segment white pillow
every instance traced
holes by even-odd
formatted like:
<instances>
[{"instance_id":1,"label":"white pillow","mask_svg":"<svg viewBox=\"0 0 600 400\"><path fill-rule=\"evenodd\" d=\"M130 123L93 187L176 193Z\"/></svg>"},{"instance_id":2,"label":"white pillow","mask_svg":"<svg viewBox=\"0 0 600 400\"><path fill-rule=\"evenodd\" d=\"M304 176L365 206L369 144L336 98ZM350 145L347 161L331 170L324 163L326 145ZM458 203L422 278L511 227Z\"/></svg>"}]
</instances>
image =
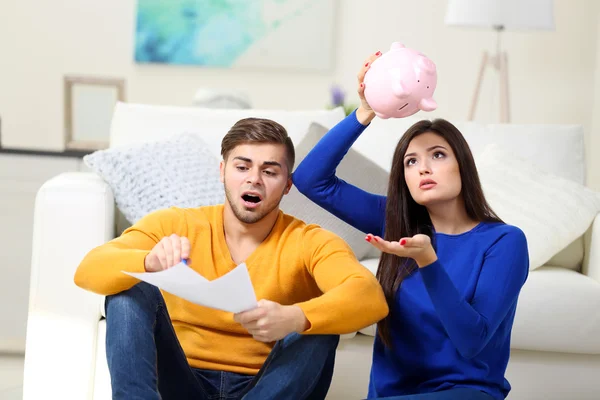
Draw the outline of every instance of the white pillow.
<instances>
[{"instance_id":1,"label":"white pillow","mask_svg":"<svg viewBox=\"0 0 600 400\"><path fill-rule=\"evenodd\" d=\"M219 179L219 160L213 155L204 141L194 134L176 134L167 140L150 142L98 151L84 157L84 162L107 182L114 193L116 205L132 225L145 215L156 210L175 206L184 208L218 204L223 203L225 199L223 185Z\"/></svg>"},{"instance_id":2,"label":"white pillow","mask_svg":"<svg viewBox=\"0 0 600 400\"><path fill-rule=\"evenodd\" d=\"M475 159L486 199L492 208L504 222L519 227L527 236L531 270L540 267L575 240L585 233L600 210L600 197L598 193L576 182L553 175L542 170L525 160L517 157L509 151L495 144L491 144Z\"/></svg>"}]
</instances>

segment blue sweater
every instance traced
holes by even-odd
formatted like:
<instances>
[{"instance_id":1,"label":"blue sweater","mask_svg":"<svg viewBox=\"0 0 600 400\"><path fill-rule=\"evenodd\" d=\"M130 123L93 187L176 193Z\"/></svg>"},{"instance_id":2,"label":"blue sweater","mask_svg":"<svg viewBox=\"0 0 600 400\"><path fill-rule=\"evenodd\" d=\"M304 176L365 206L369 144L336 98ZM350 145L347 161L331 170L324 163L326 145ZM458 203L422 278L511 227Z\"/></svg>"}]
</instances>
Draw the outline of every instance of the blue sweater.
<instances>
[{"instance_id":1,"label":"blue sweater","mask_svg":"<svg viewBox=\"0 0 600 400\"><path fill-rule=\"evenodd\" d=\"M387 348L378 337L375 338L373 360L368 394L370 398L434 392L453 388L466 387L479 389L498 399L505 399L511 388L504 376L510 354L510 337L519 293L528 275L529 262L526 238L519 228L502 223L481 222L470 231L456 235L436 233L434 240L438 260L429 266L419 269L404 280L390 308L392 348ZM298 190L316 203L364 233L371 233L384 237L386 197L368 193L336 177L335 172L337 166L365 127L359 123L354 112L327 133L294 171L293 180Z\"/></svg>"}]
</instances>

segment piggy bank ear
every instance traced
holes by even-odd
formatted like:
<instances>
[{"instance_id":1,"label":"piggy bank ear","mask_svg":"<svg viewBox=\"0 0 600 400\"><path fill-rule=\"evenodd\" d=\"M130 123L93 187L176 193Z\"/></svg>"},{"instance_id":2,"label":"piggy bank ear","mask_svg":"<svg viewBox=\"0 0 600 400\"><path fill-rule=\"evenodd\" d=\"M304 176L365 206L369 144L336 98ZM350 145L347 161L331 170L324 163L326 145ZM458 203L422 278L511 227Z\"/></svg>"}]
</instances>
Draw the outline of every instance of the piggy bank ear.
<instances>
[{"instance_id":1,"label":"piggy bank ear","mask_svg":"<svg viewBox=\"0 0 600 400\"><path fill-rule=\"evenodd\" d=\"M432 75L436 73L436 67L434 63L428 58L424 56L420 57L417 62L417 65L420 69L429 74Z\"/></svg>"},{"instance_id":2,"label":"piggy bank ear","mask_svg":"<svg viewBox=\"0 0 600 400\"><path fill-rule=\"evenodd\" d=\"M405 48L405 47L402 43L398 42L395 42L391 44L390 50L396 50Z\"/></svg>"},{"instance_id":3,"label":"piggy bank ear","mask_svg":"<svg viewBox=\"0 0 600 400\"><path fill-rule=\"evenodd\" d=\"M433 111L437 108L437 104L435 100L431 97L429 98L423 98L419 103L418 108L423 111Z\"/></svg>"}]
</instances>

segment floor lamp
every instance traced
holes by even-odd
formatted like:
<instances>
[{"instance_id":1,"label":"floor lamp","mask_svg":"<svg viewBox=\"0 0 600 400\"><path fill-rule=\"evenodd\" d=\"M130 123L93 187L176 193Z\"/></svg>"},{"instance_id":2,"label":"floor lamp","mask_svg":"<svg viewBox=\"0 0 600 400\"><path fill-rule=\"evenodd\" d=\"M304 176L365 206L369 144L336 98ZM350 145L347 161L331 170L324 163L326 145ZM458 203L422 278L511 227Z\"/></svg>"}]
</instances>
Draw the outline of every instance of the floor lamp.
<instances>
[{"instance_id":1,"label":"floor lamp","mask_svg":"<svg viewBox=\"0 0 600 400\"><path fill-rule=\"evenodd\" d=\"M554 30L553 0L449 0L445 20L446 25L454 26L492 29L497 32L496 47L496 53L492 57L484 50L475 90L470 108L468 120L473 121L477 106L483 78L487 67L492 67L498 72L500 87L500 122L505 123L510 122L509 92L508 61L507 53L502 50L501 43L502 33L506 30Z\"/></svg>"}]
</instances>

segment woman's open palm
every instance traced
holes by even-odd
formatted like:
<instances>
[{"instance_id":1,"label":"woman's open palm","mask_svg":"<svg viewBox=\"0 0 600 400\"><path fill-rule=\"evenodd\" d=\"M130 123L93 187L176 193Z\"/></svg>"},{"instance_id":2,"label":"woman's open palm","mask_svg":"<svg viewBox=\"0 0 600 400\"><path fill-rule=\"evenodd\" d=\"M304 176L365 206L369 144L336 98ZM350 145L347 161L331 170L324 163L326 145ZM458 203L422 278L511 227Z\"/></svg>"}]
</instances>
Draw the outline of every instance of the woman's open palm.
<instances>
[{"instance_id":1,"label":"woman's open palm","mask_svg":"<svg viewBox=\"0 0 600 400\"><path fill-rule=\"evenodd\" d=\"M381 238L381 237L368 234L366 240L381 251L386 253L393 254L400 257L406 257L414 259L418 263L420 267L427 265L435 261L437 257L431 243L430 237L424 234L418 234L412 237L401 238L399 241L388 241Z\"/></svg>"}]
</instances>

